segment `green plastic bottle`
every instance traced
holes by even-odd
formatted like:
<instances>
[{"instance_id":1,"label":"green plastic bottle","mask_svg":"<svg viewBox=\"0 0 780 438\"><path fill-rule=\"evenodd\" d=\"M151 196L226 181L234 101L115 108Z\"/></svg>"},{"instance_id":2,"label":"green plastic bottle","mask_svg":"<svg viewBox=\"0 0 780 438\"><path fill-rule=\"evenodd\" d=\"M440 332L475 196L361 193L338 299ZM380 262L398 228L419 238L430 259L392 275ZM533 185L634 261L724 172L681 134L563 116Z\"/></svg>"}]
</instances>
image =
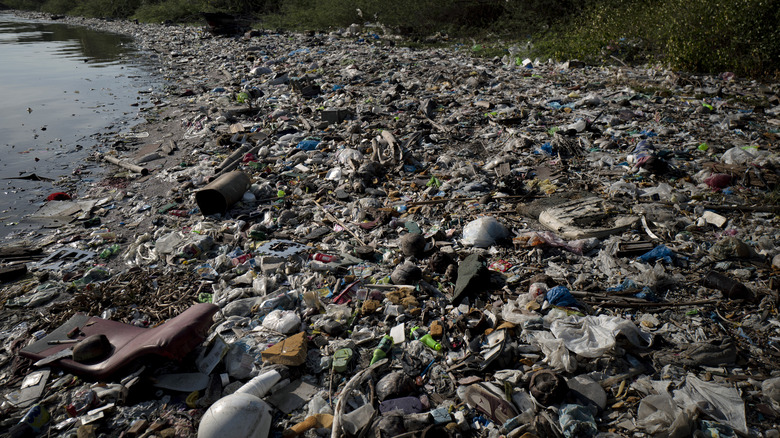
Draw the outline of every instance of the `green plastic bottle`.
<instances>
[{"instance_id":1,"label":"green plastic bottle","mask_svg":"<svg viewBox=\"0 0 780 438\"><path fill-rule=\"evenodd\" d=\"M425 333L425 331L418 326L416 326L411 329L411 334L415 339L420 341L430 348L436 351L440 351L442 348L441 344L433 339L433 338L429 333Z\"/></svg>"},{"instance_id":2,"label":"green plastic bottle","mask_svg":"<svg viewBox=\"0 0 780 438\"><path fill-rule=\"evenodd\" d=\"M383 359L388 355L394 344L393 338L385 334L381 340L378 346L374 351L370 365L372 365L377 362Z\"/></svg>"},{"instance_id":3,"label":"green plastic bottle","mask_svg":"<svg viewBox=\"0 0 780 438\"><path fill-rule=\"evenodd\" d=\"M99 254L99 258L103 259L107 259L114 255L115 254L120 250L120 245L118 244L114 244L104 250Z\"/></svg>"}]
</instances>

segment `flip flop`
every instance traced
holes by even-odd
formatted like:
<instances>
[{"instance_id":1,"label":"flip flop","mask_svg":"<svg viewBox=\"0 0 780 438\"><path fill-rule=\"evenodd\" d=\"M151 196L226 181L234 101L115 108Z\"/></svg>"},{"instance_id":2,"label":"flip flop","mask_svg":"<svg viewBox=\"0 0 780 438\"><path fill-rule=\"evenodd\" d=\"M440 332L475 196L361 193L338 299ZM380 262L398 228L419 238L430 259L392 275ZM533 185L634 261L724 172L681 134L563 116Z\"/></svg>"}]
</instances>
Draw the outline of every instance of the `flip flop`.
<instances>
[{"instance_id":1,"label":"flip flop","mask_svg":"<svg viewBox=\"0 0 780 438\"><path fill-rule=\"evenodd\" d=\"M485 414L492 420L498 424L502 425L508 420L519 414L511 402L504 399L502 395L499 395L498 389L487 383L477 383L467 387L464 396L464 401L470 406Z\"/></svg>"}]
</instances>

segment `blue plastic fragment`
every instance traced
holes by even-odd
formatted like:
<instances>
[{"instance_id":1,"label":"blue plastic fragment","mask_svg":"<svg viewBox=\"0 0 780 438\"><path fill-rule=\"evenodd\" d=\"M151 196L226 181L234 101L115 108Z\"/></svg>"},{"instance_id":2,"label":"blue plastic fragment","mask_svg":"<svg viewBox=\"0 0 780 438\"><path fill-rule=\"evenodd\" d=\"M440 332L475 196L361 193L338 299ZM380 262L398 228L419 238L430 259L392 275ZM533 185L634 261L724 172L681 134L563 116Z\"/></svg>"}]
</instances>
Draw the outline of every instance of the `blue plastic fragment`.
<instances>
[{"instance_id":1,"label":"blue plastic fragment","mask_svg":"<svg viewBox=\"0 0 780 438\"><path fill-rule=\"evenodd\" d=\"M621 292L625 290L632 290L639 289L639 286L631 279L626 278L620 285L612 287L606 289L607 292Z\"/></svg>"},{"instance_id":2,"label":"blue plastic fragment","mask_svg":"<svg viewBox=\"0 0 780 438\"><path fill-rule=\"evenodd\" d=\"M451 416L447 408L436 408L438 409L431 410L430 413L433 419L435 424L439 425L448 423L452 421Z\"/></svg>"},{"instance_id":3,"label":"blue plastic fragment","mask_svg":"<svg viewBox=\"0 0 780 438\"><path fill-rule=\"evenodd\" d=\"M639 260L643 262L648 263L654 262L658 260L662 260L667 263L672 263L672 259L675 255L672 250L664 245L659 245L650 251L638 257L638 261Z\"/></svg>"},{"instance_id":4,"label":"blue plastic fragment","mask_svg":"<svg viewBox=\"0 0 780 438\"><path fill-rule=\"evenodd\" d=\"M320 140L316 139L306 139L298 143L297 148L297 149L301 149L307 151L312 151L316 149L320 142Z\"/></svg>"},{"instance_id":5,"label":"blue plastic fragment","mask_svg":"<svg viewBox=\"0 0 780 438\"><path fill-rule=\"evenodd\" d=\"M564 286L557 286L552 288L547 292L546 296L546 300L551 304L555 306L566 307L573 307L577 306L577 302L570 292L569 289Z\"/></svg>"},{"instance_id":6,"label":"blue plastic fragment","mask_svg":"<svg viewBox=\"0 0 780 438\"><path fill-rule=\"evenodd\" d=\"M598 432L595 419L590 409L582 405L570 404L562 405L559 412L559 422L565 438L583 438L596 436Z\"/></svg>"}]
</instances>

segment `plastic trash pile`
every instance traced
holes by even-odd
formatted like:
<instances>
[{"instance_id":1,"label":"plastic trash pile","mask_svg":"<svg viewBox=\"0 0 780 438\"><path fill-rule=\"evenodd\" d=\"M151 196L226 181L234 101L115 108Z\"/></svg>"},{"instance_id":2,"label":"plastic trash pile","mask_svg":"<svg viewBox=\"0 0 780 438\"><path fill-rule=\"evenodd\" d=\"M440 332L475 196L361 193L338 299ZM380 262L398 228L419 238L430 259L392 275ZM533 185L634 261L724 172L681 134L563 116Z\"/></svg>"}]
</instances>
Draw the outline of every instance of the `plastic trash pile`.
<instances>
[{"instance_id":1,"label":"plastic trash pile","mask_svg":"<svg viewBox=\"0 0 780 438\"><path fill-rule=\"evenodd\" d=\"M409 50L376 27L355 26L327 34L254 33L219 38L192 27L83 22L131 34L153 54L169 83L164 93L151 97L145 124L100 145L96 161L110 155L109 176L69 203L66 225L19 236L0 251L3 260L0 327L1 428L13 436L197 436L468 437L779 436L780 396L778 292L780 263L778 208L780 87L724 77L691 77L655 68L599 67L505 58L474 59L465 48Z\"/></svg>"}]
</instances>

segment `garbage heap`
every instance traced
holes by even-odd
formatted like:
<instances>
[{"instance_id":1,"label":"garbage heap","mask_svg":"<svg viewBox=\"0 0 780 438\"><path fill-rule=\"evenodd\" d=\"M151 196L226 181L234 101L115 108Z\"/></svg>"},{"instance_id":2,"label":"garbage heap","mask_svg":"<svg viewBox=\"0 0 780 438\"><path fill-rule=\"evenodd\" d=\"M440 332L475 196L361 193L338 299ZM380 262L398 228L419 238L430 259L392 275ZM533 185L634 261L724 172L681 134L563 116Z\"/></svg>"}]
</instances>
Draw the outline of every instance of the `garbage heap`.
<instances>
[{"instance_id":1,"label":"garbage heap","mask_svg":"<svg viewBox=\"0 0 780 438\"><path fill-rule=\"evenodd\" d=\"M2 426L12 436L149 436L515 437L732 436L777 437L780 394L778 294L778 134L780 126L779 87L726 75L689 76L656 68L601 67L514 58L474 59L466 47L409 49L374 27L355 26L331 34L250 33L242 37L214 37L196 28L84 22L134 35L155 57L169 85L141 104L147 121L128 135L108 136L96 149L96 161L112 157L107 178L89 184L78 202L67 226L28 236L26 244L3 248L3 261L30 261L5 268L2 293Z\"/></svg>"}]
</instances>

